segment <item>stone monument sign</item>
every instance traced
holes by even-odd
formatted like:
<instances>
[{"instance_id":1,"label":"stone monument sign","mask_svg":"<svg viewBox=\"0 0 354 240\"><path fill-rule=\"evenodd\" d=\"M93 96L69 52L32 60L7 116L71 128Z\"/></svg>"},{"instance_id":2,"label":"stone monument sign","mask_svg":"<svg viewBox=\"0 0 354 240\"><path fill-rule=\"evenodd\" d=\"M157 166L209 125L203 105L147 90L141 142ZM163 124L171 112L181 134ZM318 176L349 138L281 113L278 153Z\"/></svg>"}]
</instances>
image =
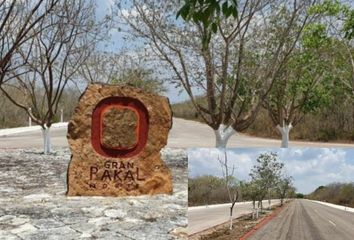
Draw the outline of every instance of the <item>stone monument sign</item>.
<instances>
[{"instance_id":1,"label":"stone monument sign","mask_svg":"<svg viewBox=\"0 0 354 240\"><path fill-rule=\"evenodd\" d=\"M67 196L118 196L165 193L172 194L172 185L171 172L160 158L160 150L166 145L168 134L172 124L172 116L170 106L167 98L144 92L142 90L130 87L98 84L90 84L81 97L69 124L67 136L72 155L68 170L68 187Z\"/></svg>"}]
</instances>

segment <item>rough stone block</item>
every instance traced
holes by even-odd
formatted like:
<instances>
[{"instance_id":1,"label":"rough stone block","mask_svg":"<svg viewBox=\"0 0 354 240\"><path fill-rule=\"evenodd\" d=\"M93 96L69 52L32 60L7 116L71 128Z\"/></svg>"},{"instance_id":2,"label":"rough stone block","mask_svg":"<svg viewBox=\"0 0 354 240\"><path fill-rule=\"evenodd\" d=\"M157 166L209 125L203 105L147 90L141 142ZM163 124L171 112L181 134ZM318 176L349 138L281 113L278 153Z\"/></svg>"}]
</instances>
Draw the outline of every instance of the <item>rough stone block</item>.
<instances>
[{"instance_id":1,"label":"rough stone block","mask_svg":"<svg viewBox=\"0 0 354 240\"><path fill-rule=\"evenodd\" d=\"M102 118L102 122L103 120L101 143L104 147L114 149L130 149L136 146L138 139L138 113L134 109L123 107L117 107L113 106L104 111Z\"/></svg>"},{"instance_id":2,"label":"rough stone block","mask_svg":"<svg viewBox=\"0 0 354 240\"><path fill-rule=\"evenodd\" d=\"M124 86L90 84L82 96L68 127L68 140L72 154L68 170L68 188L67 195L72 196L118 196L165 193L172 194L172 180L170 171L161 159L160 150L166 145L168 134L172 124L172 116L170 106L167 98L143 92L142 90Z\"/></svg>"}]
</instances>

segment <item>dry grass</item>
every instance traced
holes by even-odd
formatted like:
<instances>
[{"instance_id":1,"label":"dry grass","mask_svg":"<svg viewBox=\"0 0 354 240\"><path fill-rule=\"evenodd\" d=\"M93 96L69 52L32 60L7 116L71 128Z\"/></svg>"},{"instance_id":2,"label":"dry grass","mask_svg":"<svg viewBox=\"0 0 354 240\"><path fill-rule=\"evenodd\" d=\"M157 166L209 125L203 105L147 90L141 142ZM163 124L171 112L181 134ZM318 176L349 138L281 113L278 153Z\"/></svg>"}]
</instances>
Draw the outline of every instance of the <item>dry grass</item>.
<instances>
[{"instance_id":1,"label":"dry grass","mask_svg":"<svg viewBox=\"0 0 354 240\"><path fill-rule=\"evenodd\" d=\"M354 142L354 110L349 104L343 104L340 109L334 105L332 108L327 108L316 114L307 115L298 125L296 125L290 133L290 139L293 140L318 141L327 142ZM278 139L281 138L273 123L270 119L266 110L262 109L259 113L255 121L244 133L254 136ZM202 119L197 114L193 105L189 100L184 102L172 105L172 110L175 117L178 117L191 120L202 121ZM199 98L197 101L205 104L205 99Z\"/></svg>"}]
</instances>

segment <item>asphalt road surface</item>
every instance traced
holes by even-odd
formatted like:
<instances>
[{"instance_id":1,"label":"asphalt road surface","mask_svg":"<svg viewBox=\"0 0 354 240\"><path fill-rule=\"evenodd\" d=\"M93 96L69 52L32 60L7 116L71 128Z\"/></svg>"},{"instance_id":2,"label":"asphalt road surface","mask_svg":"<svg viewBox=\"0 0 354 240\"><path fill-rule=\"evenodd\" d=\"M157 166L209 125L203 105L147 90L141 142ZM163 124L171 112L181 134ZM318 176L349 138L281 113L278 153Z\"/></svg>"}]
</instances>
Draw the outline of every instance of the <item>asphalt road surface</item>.
<instances>
[{"instance_id":1,"label":"asphalt road surface","mask_svg":"<svg viewBox=\"0 0 354 240\"><path fill-rule=\"evenodd\" d=\"M191 235L229 221L229 216L230 208L231 204L223 204L217 205L204 206L188 208L188 235ZM235 218L236 218L249 213L252 213L252 203L248 202L242 203L236 203L234 207L233 214ZM269 206L267 201L263 201L263 208L267 208ZM279 200L272 200L271 205L279 204Z\"/></svg>"},{"instance_id":2,"label":"asphalt road surface","mask_svg":"<svg viewBox=\"0 0 354 240\"><path fill-rule=\"evenodd\" d=\"M177 148L200 147L215 147L215 137L214 133L210 127L201 123L177 118L173 118L173 126L170 132L167 147ZM14 135L0 136L0 148L19 148L38 147L42 147L42 134L40 130L32 132L20 133ZM236 134L229 139L228 147L280 147L280 140L253 137L242 134ZM327 143L313 142L290 141L289 146L292 147L354 147L354 144ZM67 128L65 126L64 128L51 129L51 134L52 146L59 147L68 146L66 135Z\"/></svg>"},{"instance_id":3,"label":"asphalt road surface","mask_svg":"<svg viewBox=\"0 0 354 240\"><path fill-rule=\"evenodd\" d=\"M311 240L354 240L354 213L348 212L330 207L321 204L306 200L296 200L291 203L277 216L265 225L256 231L256 233L248 238L250 240Z\"/></svg>"}]
</instances>

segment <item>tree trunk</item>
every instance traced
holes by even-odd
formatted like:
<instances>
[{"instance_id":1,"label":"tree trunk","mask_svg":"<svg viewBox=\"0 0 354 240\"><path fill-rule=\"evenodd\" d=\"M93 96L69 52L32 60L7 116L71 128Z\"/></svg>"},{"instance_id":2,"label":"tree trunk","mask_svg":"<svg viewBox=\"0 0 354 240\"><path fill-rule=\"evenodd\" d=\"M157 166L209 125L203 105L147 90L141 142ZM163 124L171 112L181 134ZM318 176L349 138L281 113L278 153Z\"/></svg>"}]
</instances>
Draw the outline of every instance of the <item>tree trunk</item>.
<instances>
[{"instance_id":1,"label":"tree trunk","mask_svg":"<svg viewBox=\"0 0 354 240\"><path fill-rule=\"evenodd\" d=\"M282 127L279 125L276 126L276 127L281 134L282 137L281 148L288 148L289 139L289 135L290 131L292 128L292 124L290 123L289 125L283 124L283 127Z\"/></svg>"},{"instance_id":2,"label":"tree trunk","mask_svg":"<svg viewBox=\"0 0 354 240\"><path fill-rule=\"evenodd\" d=\"M228 126L221 124L217 130L214 130L215 135L216 139L216 145L215 143L216 148L226 148L227 143L229 139L232 135L236 133L236 131L230 126Z\"/></svg>"},{"instance_id":3,"label":"tree trunk","mask_svg":"<svg viewBox=\"0 0 354 240\"><path fill-rule=\"evenodd\" d=\"M48 127L44 129L42 127L43 142L44 150L44 154L49 154L51 151L50 133L50 128Z\"/></svg>"},{"instance_id":4,"label":"tree trunk","mask_svg":"<svg viewBox=\"0 0 354 240\"><path fill-rule=\"evenodd\" d=\"M269 196L268 201L268 208L270 211L271 207L271 200Z\"/></svg>"},{"instance_id":5,"label":"tree trunk","mask_svg":"<svg viewBox=\"0 0 354 240\"><path fill-rule=\"evenodd\" d=\"M252 200L253 209L252 210L252 219L255 219L256 209L256 205L255 200Z\"/></svg>"},{"instance_id":6,"label":"tree trunk","mask_svg":"<svg viewBox=\"0 0 354 240\"><path fill-rule=\"evenodd\" d=\"M230 225L229 229L232 230L233 224L233 209L234 205L232 203L232 206L230 208Z\"/></svg>"}]
</instances>

